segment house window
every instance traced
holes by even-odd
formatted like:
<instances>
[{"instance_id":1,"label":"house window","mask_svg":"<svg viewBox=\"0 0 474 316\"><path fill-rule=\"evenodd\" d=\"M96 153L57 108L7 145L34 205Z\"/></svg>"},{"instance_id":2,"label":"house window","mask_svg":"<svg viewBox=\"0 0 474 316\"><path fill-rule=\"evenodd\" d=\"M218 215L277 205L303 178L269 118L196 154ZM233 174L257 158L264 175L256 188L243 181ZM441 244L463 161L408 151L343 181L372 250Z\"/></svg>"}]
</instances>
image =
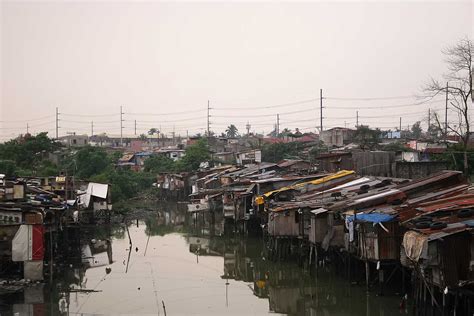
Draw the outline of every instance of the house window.
<instances>
[{"instance_id":1,"label":"house window","mask_svg":"<svg viewBox=\"0 0 474 316\"><path fill-rule=\"evenodd\" d=\"M77 144L77 140L75 139L73 139L72 142L73 144Z\"/></svg>"}]
</instances>

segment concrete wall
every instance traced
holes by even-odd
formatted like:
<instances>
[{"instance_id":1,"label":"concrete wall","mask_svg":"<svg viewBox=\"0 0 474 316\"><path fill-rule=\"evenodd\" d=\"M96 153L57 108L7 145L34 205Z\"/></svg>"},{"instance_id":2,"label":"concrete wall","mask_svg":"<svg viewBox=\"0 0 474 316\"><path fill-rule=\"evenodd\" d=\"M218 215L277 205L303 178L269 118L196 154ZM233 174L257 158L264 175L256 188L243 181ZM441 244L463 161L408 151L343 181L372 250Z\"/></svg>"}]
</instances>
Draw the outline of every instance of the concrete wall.
<instances>
[{"instance_id":1,"label":"concrete wall","mask_svg":"<svg viewBox=\"0 0 474 316\"><path fill-rule=\"evenodd\" d=\"M418 162L408 162L398 161L392 164L392 171L393 177L411 179L416 179L425 177L443 170L449 169L446 162L433 161L429 162L422 161Z\"/></svg>"}]
</instances>

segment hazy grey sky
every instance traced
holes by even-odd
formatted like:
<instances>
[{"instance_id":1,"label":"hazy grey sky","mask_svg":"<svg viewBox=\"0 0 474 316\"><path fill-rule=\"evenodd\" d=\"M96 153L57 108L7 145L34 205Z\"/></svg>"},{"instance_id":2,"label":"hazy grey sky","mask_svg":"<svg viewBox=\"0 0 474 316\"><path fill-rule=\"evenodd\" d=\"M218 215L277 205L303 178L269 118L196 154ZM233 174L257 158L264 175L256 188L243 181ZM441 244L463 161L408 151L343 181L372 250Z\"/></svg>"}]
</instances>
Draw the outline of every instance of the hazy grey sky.
<instances>
[{"instance_id":1,"label":"hazy grey sky","mask_svg":"<svg viewBox=\"0 0 474 316\"><path fill-rule=\"evenodd\" d=\"M314 131L319 122L319 100L275 108L264 107L319 98L319 88L324 89L325 126L355 126L355 111L359 109L360 123L383 127L395 127L403 115L403 126L426 118L428 108L442 108L442 101L403 107L394 107L417 102L411 95L420 94L420 88L431 76L439 78L445 69L441 49L466 36L473 38L473 6L471 1L417 2L321 2L291 3L213 2L209 3L137 2L104 2L62 1L49 2L1 1L1 84L0 141L25 131L27 121L32 132L47 130L54 136L54 113L57 105L61 114L60 136L67 132L90 133L90 124L94 120L95 132L119 133L119 106L124 106L124 134L132 134L135 119L139 134L155 126L169 133L175 128L177 134L202 132L206 125L207 99L211 104L211 129L221 133L229 123L235 123L242 133L248 119L254 132L271 131L276 113L280 113L282 127L299 127L305 131ZM374 101L338 100L329 98L369 98L409 96L405 98ZM151 115L172 112L183 112L175 115ZM383 105L383 110L369 108Z\"/></svg>"}]
</instances>

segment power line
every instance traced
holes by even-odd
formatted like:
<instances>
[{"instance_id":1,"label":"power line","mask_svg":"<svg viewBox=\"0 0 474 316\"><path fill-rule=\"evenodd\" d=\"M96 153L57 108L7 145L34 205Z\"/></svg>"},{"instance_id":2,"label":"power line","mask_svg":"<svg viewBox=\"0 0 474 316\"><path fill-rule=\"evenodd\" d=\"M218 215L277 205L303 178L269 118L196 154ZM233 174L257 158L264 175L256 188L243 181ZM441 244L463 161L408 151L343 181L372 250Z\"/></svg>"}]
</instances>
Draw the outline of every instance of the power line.
<instances>
[{"instance_id":1,"label":"power line","mask_svg":"<svg viewBox=\"0 0 474 316\"><path fill-rule=\"evenodd\" d=\"M44 126L45 125L52 124L56 121L50 121L46 122L37 124L29 125L30 129L32 127ZM7 130L16 130L24 128L24 126L20 126L18 127L1 127L0 129Z\"/></svg>"},{"instance_id":2,"label":"power line","mask_svg":"<svg viewBox=\"0 0 474 316\"><path fill-rule=\"evenodd\" d=\"M158 116L177 115L192 113L194 113L205 112L201 109L197 110L183 111L172 112L162 113L144 113L128 112L124 113L125 115L136 116Z\"/></svg>"},{"instance_id":3,"label":"power line","mask_svg":"<svg viewBox=\"0 0 474 316\"><path fill-rule=\"evenodd\" d=\"M71 123L88 124L91 122L89 121L85 121L67 120L60 120L63 122ZM111 121L93 121L96 123L106 124L113 123L115 124L119 123L119 120L115 120Z\"/></svg>"},{"instance_id":4,"label":"power line","mask_svg":"<svg viewBox=\"0 0 474 316\"><path fill-rule=\"evenodd\" d=\"M185 118L169 120L168 119L164 120L160 120L160 121L165 123L168 122L176 122L191 121L195 120L206 119L207 117L208 116L204 116L200 117L197 117ZM137 123L158 123L158 121L154 120L153 121L147 120L137 120ZM125 120L124 121L132 122L135 120Z\"/></svg>"},{"instance_id":5,"label":"power line","mask_svg":"<svg viewBox=\"0 0 474 316\"><path fill-rule=\"evenodd\" d=\"M81 114L63 113L59 113L62 115L66 116L83 117L107 117L114 116L118 116L121 114L115 114L111 113L107 114Z\"/></svg>"},{"instance_id":6,"label":"power line","mask_svg":"<svg viewBox=\"0 0 474 316\"><path fill-rule=\"evenodd\" d=\"M273 105L259 106L253 106L233 107L224 107L220 108L220 107L213 108L213 109L218 111L233 110L243 110L241 109L255 110L273 108L277 108L282 107L291 106L303 104L312 103L319 100L319 98L312 98L314 99L309 99L303 100L287 103Z\"/></svg>"},{"instance_id":7,"label":"power line","mask_svg":"<svg viewBox=\"0 0 474 316\"><path fill-rule=\"evenodd\" d=\"M396 108L411 107L424 104L432 104L441 103L445 101L443 100L428 100L430 101L426 101L411 103L405 104L387 105L367 106L356 106L352 107L338 106L331 106L331 109L360 109L379 109Z\"/></svg>"},{"instance_id":8,"label":"power line","mask_svg":"<svg viewBox=\"0 0 474 316\"><path fill-rule=\"evenodd\" d=\"M365 97L361 98L349 97L325 97L325 99L334 100L339 100L358 101L371 101L386 100L403 99L418 98L421 96L413 95L406 95L404 96L400 96L380 97Z\"/></svg>"},{"instance_id":9,"label":"power line","mask_svg":"<svg viewBox=\"0 0 474 316\"><path fill-rule=\"evenodd\" d=\"M312 109L308 109L306 110L302 110L287 112L281 112L278 114L283 115L288 115L302 113L313 112L316 110ZM225 116L211 116L214 117L222 118L237 117L248 117L248 115L227 115ZM271 113L269 114L264 114L252 115L252 117L267 117L276 115L272 113Z\"/></svg>"},{"instance_id":10,"label":"power line","mask_svg":"<svg viewBox=\"0 0 474 316\"><path fill-rule=\"evenodd\" d=\"M47 115L49 116L45 116L37 118L32 119L18 120L10 120L6 121L4 120L0 121L0 123L19 123L30 122L43 120L45 119L54 117L56 115Z\"/></svg>"}]
</instances>

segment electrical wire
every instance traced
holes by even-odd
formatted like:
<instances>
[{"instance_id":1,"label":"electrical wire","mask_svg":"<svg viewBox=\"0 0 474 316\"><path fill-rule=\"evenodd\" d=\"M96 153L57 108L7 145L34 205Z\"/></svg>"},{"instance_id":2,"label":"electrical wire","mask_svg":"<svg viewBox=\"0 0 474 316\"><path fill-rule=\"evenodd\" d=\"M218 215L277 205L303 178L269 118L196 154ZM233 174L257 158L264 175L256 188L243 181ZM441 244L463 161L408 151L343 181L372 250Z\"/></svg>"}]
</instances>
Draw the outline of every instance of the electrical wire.
<instances>
[{"instance_id":1,"label":"electrical wire","mask_svg":"<svg viewBox=\"0 0 474 316\"><path fill-rule=\"evenodd\" d=\"M421 96L415 95L406 95L404 96L400 96L380 97L366 97L360 98L352 97L323 97L323 99L336 100L358 101L372 101L385 100L404 99L414 98L418 98Z\"/></svg>"},{"instance_id":2,"label":"electrical wire","mask_svg":"<svg viewBox=\"0 0 474 316\"><path fill-rule=\"evenodd\" d=\"M315 102L320 100L320 98L313 98L315 99L310 99L298 101L287 103L273 105L263 106L254 106L234 107L223 107L221 108L217 107L213 107L210 109L217 110L243 110L241 109L255 110L264 109L275 108L305 104Z\"/></svg>"}]
</instances>

